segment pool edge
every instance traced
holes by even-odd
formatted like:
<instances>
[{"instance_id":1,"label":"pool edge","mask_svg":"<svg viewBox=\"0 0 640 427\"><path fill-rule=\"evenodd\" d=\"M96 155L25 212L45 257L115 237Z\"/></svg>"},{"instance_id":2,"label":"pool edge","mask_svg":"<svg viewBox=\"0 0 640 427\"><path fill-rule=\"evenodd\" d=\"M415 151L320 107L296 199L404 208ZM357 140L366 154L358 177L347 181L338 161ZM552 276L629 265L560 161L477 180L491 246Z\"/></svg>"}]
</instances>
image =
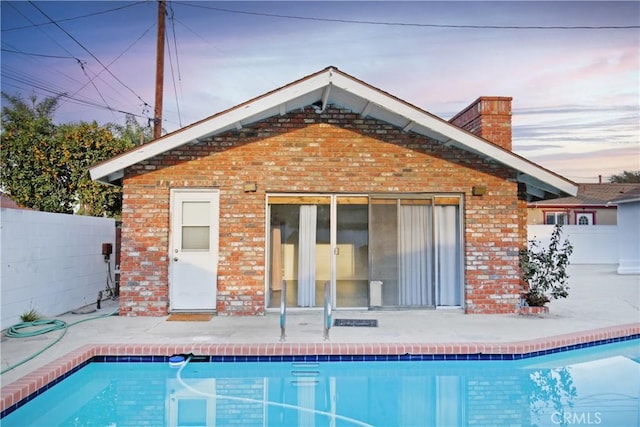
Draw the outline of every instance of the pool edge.
<instances>
[{"instance_id":1,"label":"pool edge","mask_svg":"<svg viewBox=\"0 0 640 427\"><path fill-rule=\"evenodd\" d=\"M394 355L417 354L460 355L469 354L525 354L549 351L589 343L640 335L640 324L635 323L522 341L499 343L332 343L293 343L221 344L201 343L179 344L89 344L82 346L71 352L11 383L1 389L2 400L0 410L3 413L57 379L68 374L95 356L144 355L166 356L189 353L210 356L246 356L311 355L315 354L328 355Z\"/></svg>"}]
</instances>

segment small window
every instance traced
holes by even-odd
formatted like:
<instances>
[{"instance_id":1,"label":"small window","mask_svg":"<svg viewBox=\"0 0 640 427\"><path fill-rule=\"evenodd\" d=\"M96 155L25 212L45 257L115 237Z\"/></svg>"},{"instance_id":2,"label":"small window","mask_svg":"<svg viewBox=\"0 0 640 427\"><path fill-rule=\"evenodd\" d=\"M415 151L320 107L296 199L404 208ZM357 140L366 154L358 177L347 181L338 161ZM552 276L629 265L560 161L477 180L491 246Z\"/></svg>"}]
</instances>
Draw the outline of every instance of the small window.
<instances>
[{"instance_id":1,"label":"small window","mask_svg":"<svg viewBox=\"0 0 640 427\"><path fill-rule=\"evenodd\" d=\"M545 224L552 225L564 225L568 224L568 216L566 212L547 212L545 215Z\"/></svg>"},{"instance_id":2,"label":"small window","mask_svg":"<svg viewBox=\"0 0 640 427\"><path fill-rule=\"evenodd\" d=\"M210 202L190 202L185 201L182 205L182 250L208 250L210 243Z\"/></svg>"}]
</instances>

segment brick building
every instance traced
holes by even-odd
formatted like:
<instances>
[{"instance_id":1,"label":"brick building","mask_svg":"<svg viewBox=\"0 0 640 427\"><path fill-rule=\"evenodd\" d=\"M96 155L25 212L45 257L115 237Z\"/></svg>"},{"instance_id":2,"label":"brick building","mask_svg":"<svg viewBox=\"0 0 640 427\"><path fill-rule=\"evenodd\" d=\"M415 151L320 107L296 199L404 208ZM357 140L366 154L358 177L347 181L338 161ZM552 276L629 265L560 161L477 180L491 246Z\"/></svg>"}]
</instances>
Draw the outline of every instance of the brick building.
<instances>
[{"instance_id":1,"label":"brick building","mask_svg":"<svg viewBox=\"0 0 640 427\"><path fill-rule=\"evenodd\" d=\"M410 307L463 307L467 313L513 313L522 292L518 266L518 250L526 244L526 201L576 194L573 183L511 152L511 98L481 97L448 122L334 68L330 67L160 138L91 168L92 179L124 187L120 303L121 314L160 316L179 311L214 311L227 315L253 315L278 306L285 283L288 307L322 307L325 281L329 283L335 307L405 308Z\"/></svg>"}]
</instances>

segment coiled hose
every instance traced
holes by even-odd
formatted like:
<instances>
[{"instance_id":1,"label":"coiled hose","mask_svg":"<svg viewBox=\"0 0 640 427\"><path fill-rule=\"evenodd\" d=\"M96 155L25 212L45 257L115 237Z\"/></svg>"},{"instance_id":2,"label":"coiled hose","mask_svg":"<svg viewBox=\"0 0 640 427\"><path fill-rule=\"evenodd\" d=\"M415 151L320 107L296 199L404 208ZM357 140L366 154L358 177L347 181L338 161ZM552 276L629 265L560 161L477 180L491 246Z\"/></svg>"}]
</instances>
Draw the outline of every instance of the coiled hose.
<instances>
[{"instance_id":1,"label":"coiled hose","mask_svg":"<svg viewBox=\"0 0 640 427\"><path fill-rule=\"evenodd\" d=\"M65 329L69 326L65 321L57 319L41 319L35 321L18 323L8 328L5 335L11 338L23 338L36 336L51 332L56 330ZM38 329L20 332L21 329L38 327L44 325L48 325Z\"/></svg>"},{"instance_id":2,"label":"coiled hose","mask_svg":"<svg viewBox=\"0 0 640 427\"><path fill-rule=\"evenodd\" d=\"M10 338L24 338L36 336L59 330L63 330L59 337L42 349L18 363L10 366L0 372L0 375L10 371L35 358L59 342L65 335L69 327L91 320L112 316L118 314L119 308L114 311L106 314L79 320L69 324L61 319L42 319L30 322L22 322L9 327L6 332L6 336ZM27 331L20 331L27 328L31 328Z\"/></svg>"}]
</instances>

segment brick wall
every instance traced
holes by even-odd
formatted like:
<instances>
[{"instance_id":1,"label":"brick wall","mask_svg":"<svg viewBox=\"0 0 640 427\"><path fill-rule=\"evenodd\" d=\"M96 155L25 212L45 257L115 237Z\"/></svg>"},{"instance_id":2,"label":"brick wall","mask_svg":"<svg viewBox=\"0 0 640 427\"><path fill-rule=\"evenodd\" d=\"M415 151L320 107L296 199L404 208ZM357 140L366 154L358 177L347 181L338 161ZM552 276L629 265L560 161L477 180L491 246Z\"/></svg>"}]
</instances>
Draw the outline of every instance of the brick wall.
<instances>
[{"instance_id":1,"label":"brick wall","mask_svg":"<svg viewBox=\"0 0 640 427\"><path fill-rule=\"evenodd\" d=\"M172 187L209 187L220 189L220 225L217 310L221 314L249 315L263 313L265 295L266 195L271 192L364 193L454 192L464 194L465 203L466 311L474 313L513 312L520 293L517 259L518 248L526 244L522 207L514 172L498 164L383 123L332 107L319 115L310 108L269 119L248 128L227 133L202 142L181 147L129 168L124 179L122 247L121 315L166 315L168 306L169 193ZM471 188L475 185L487 187L485 196L471 196ZM257 182L257 192L243 192L243 183Z\"/></svg>"}]
</instances>

